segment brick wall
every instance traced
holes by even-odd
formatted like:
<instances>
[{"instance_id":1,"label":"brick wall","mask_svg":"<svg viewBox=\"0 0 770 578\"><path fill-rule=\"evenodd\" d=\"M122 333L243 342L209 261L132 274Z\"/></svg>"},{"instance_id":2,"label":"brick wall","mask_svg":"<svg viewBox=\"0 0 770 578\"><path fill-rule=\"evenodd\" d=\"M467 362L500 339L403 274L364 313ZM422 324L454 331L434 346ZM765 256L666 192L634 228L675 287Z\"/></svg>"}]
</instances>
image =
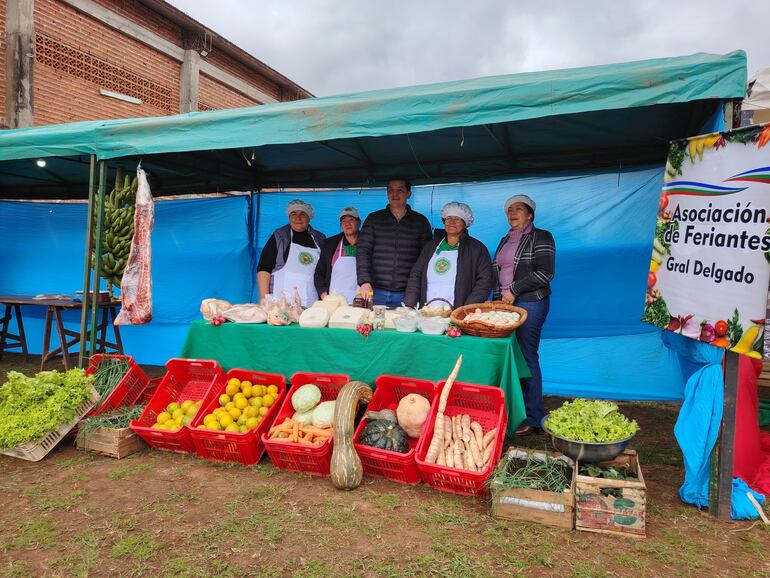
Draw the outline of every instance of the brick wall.
<instances>
[{"instance_id":1,"label":"brick wall","mask_svg":"<svg viewBox=\"0 0 770 578\"><path fill-rule=\"evenodd\" d=\"M277 100L280 100L280 91L279 87L268 79L251 71L244 65L232 59L223 53L218 51L215 44L213 51L204 59L211 64L245 81Z\"/></svg>"},{"instance_id":2,"label":"brick wall","mask_svg":"<svg viewBox=\"0 0 770 578\"><path fill-rule=\"evenodd\" d=\"M86 120L168 115L179 113L179 83L181 63L82 13L59 0L35 0L35 30L36 38L33 105L36 125ZM162 38L181 47L183 34L179 26L134 0L94 0L102 6L146 28ZM219 109L256 105L256 101L210 77L200 74L200 110ZM214 50L206 57L207 61L277 99L282 96L278 85L217 50L215 41ZM0 0L0 59L5 57L5 14L6 0ZM143 104L135 104L100 95L101 88L141 99ZM0 73L0 127L5 126L4 111L5 77Z\"/></svg>"},{"instance_id":3,"label":"brick wall","mask_svg":"<svg viewBox=\"0 0 770 578\"><path fill-rule=\"evenodd\" d=\"M36 125L86 120L169 115L179 111L179 85L180 63L56 0L35 0L36 57L34 79L35 91L34 112ZM103 96L99 93L102 88L141 99L143 103L138 105Z\"/></svg>"},{"instance_id":4,"label":"brick wall","mask_svg":"<svg viewBox=\"0 0 770 578\"><path fill-rule=\"evenodd\" d=\"M240 107L253 106L259 103L227 87L201 73L199 87L199 110L214 110Z\"/></svg>"}]
</instances>

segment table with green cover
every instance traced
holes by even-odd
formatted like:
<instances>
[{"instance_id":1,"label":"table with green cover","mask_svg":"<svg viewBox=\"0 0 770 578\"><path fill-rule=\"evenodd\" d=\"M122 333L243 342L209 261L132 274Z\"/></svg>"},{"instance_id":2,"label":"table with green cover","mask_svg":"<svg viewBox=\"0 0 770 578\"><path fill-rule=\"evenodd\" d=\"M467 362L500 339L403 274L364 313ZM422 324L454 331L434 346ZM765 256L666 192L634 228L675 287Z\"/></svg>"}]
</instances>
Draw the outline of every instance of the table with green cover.
<instances>
[{"instance_id":1,"label":"table with green cover","mask_svg":"<svg viewBox=\"0 0 770 578\"><path fill-rule=\"evenodd\" d=\"M463 354L463 363L457 380L469 383L500 386L504 391L508 415L508 434L512 434L525 416L519 378L530 374L515 338L481 338L464 335L455 339L418 333L405 334L391 330L375 331L365 338L352 329L302 328L297 325L279 326L227 323L216 327L201 319L191 324L181 355L185 358L216 359L225 370L239 368L281 374L289 378L294 372L340 373L373 385L378 376L385 374L439 381L447 378L459 354Z\"/></svg>"}]
</instances>

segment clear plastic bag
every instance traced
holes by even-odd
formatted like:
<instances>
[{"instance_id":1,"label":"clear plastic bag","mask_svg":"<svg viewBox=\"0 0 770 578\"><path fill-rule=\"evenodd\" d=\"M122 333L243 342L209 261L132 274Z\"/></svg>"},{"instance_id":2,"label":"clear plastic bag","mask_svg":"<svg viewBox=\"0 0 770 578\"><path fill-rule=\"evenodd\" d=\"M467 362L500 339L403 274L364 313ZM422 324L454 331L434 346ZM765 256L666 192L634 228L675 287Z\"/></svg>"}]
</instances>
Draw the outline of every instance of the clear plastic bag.
<instances>
[{"instance_id":1,"label":"clear plastic bag","mask_svg":"<svg viewBox=\"0 0 770 578\"><path fill-rule=\"evenodd\" d=\"M257 304L237 304L224 311L221 315L228 320L237 323L252 323L257 324L266 322L268 317L267 313L263 307Z\"/></svg>"}]
</instances>

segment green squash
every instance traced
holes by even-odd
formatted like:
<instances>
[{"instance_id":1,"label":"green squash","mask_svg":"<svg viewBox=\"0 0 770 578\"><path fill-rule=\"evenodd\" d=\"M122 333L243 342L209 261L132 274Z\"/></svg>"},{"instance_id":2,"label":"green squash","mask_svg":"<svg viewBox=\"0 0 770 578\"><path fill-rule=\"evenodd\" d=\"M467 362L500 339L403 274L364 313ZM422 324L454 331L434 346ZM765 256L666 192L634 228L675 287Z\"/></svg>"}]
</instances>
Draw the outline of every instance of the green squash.
<instances>
[{"instance_id":1,"label":"green squash","mask_svg":"<svg viewBox=\"0 0 770 578\"><path fill-rule=\"evenodd\" d=\"M330 474L333 485L339 489L352 490L360 485L363 475L362 465L353 443L355 413L359 403L367 403L371 400L373 392L370 386L360 381L354 381L344 385L337 397L334 413L334 431L333 448L330 466Z\"/></svg>"},{"instance_id":2,"label":"green squash","mask_svg":"<svg viewBox=\"0 0 770 578\"><path fill-rule=\"evenodd\" d=\"M402 427L388 420L374 420L367 423L359 439L359 443L379 449L404 453L409 451L408 435Z\"/></svg>"}]
</instances>

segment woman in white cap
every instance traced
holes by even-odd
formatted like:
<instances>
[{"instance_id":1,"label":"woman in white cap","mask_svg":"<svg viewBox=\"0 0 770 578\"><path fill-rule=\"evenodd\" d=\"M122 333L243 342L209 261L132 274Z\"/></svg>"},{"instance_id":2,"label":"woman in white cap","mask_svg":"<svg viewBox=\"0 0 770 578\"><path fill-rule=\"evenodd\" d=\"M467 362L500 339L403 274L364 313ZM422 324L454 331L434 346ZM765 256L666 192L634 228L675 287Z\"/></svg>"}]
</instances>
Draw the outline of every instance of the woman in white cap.
<instances>
[{"instance_id":1,"label":"woman in white cap","mask_svg":"<svg viewBox=\"0 0 770 578\"><path fill-rule=\"evenodd\" d=\"M490 255L484 244L469 235L467 229L474 221L471 209L466 203L451 202L442 207L441 216L445 229L445 235L437 235L425 245L410 274L405 294L405 304L411 306L425 303L436 298L444 299L455 307L485 301L489 298L493 281Z\"/></svg>"},{"instance_id":2,"label":"woman in white cap","mask_svg":"<svg viewBox=\"0 0 770 578\"><path fill-rule=\"evenodd\" d=\"M314 272L320 256L320 248L325 240L325 236L308 225L315 214L312 206L302 200L296 199L288 203L285 211L290 223L275 230L263 249L257 268L257 275L260 300L268 293L279 295L284 292L290 297L295 286L300 294L302 306L307 307L317 299L317 295L314 284Z\"/></svg>"},{"instance_id":3,"label":"woman in white cap","mask_svg":"<svg viewBox=\"0 0 770 578\"><path fill-rule=\"evenodd\" d=\"M358 211L355 207L349 206L342 209L339 214L340 227L342 232L327 239L322 247L319 262L315 272L315 288L322 299L328 294L334 292L344 296L348 303L352 303L359 288L356 271L356 258L359 230L361 222Z\"/></svg>"},{"instance_id":4,"label":"woman in white cap","mask_svg":"<svg viewBox=\"0 0 770 578\"><path fill-rule=\"evenodd\" d=\"M554 274L555 244L550 232L533 226L536 202L526 195L515 195L506 200L504 207L510 229L500 242L495 253L493 270L496 275L495 284L495 298L526 309L528 314L527 320L516 332L516 338L531 374L531 378L521 380L526 413L526 418L515 432L522 436L538 432L544 415L542 392L542 377L539 361L539 348L541 331L549 310L551 289L550 284Z\"/></svg>"}]
</instances>

